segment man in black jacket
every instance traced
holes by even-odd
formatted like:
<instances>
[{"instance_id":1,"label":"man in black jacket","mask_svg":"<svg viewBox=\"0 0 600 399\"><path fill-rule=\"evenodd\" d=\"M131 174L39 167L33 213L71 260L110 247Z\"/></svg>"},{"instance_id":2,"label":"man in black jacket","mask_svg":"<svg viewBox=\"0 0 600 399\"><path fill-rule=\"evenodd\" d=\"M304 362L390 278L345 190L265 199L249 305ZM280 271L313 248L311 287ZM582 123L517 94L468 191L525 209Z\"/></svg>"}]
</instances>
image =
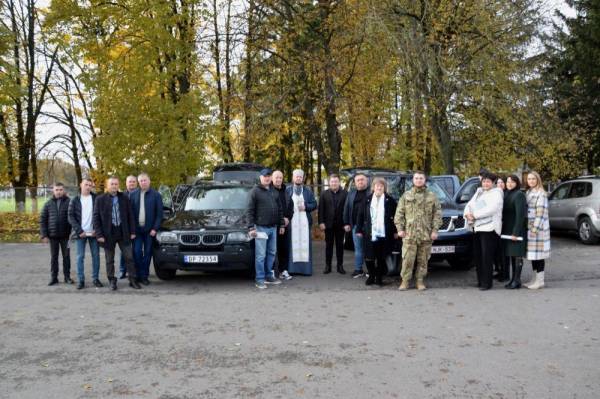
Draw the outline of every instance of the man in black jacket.
<instances>
[{"instance_id":1,"label":"man in black jacket","mask_svg":"<svg viewBox=\"0 0 600 399\"><path fill-rule=\"evenodd\" d=\"M100 265L98 244L93 226L93 212L96 195L91 192L93 184L91 179L84 177L80 184L80 194L71 200L68 211L68 218L73 230L72 239L76 243L77 259L77 270L78 282L77 289L83 289L85 285L84 260L86 243L89 244L92 261L92 273L93 285L98 288L103 286L99 279L99 269Z\"/></svg>"},{"instance_id":2,"label":"man in black jacket","mask_svg":"<svg viewBox=\"0 0 600 399\"><path fill-rule=\"evenodd\" d=\"M284 234L277 235L277 260L279 277L286 280L292 279L292 277L288 271L288 258L289 252L288 248L289 232L288 226L293 212L293 205L287 199L286 190L286 186L283 182L283 173L277 169L272 175L272 185L278 195L279 201L283 211L284 219Z\"/></svg>"},{"instance_id":3,"label":"man in black jacket","mask_svg":"<svg viewBox=\"0 0 600 399\"><path fill-rule=\"evenodd\" d=\"M255 284L257 288L262 289L267 288L266 284L279 284L282 282L273 276L272 269L276 252L276 235L284 233L284 223L283 214L278 195L271 185L271 177L272 173L271 169L263 169L260 173L260 184L256 185L250 192L247 216L250 237L255 238L255 272L256 270Z\"/></svg>"},{"instance_id":4,"label":"man in black jacket","mask_svg":"<svg viewBox=\"0 0 600 399\"><path fill-rule=\"evenodd\" d=\"M347 191L340 187L340 179L338 175L332 174L329 178L329 189L322 192L319 201L318 218L320 230L325 231L326 247L326 266L324 272L326 274L331 273L334 242L336 247L337 269L338 273L345 274L343 266L344 244L343 246L345 233L343 219L343 213L347 195Z\"/></svg>"},{"instance_id":5,"label":"man in black jacket","mask_svg":"<svg viewBox=\"0 0 600 399\"><path fill-rule=\"evenodd\" d=\"M51 257L51 279L48 285L50 286L58 283L58 260L59 248L62 254L64 281L69 284L74 284L70 276L70 259L69 236L71 229L68 219L69 198L66 194L62 183L56 183L53 187L53 196L44 206L40 216L40 234L41 238L44 243L50 243Z\"/></svg>"},{"instance_id":6,"label":"man in black jacket","mask_svg":"<svg viewBox=\"0 0 600 399\"><path fill-rule=\"evenodd\" d=\"M107 181L107 192L97 197L94 205L93 224L99 245L103 247L105 252L107 275L112 290L117 290L117 280L115 276L114 258L116 245L118 244L122 254L125 258L130 287L137 289L142 288L135 279L136 275L131 243L135 236L135 228L134 219L129 199L121 192L119 192L119 181L117 177L110 177Z\"/></svg>"},{"instance_id":7,"label":"man in black jacket","mask_svg":"<svg viewBox=\"0 0 600 399\"><path fill-rule=\"evenodd\" d=\"M352 232L352 236L354 245L355 263L355 269L351 277L358 278L364 276L363 268L364 258L363 237L356 232L356 225L359 218L365 209L366 200L370 192L368 185L368 179L366 175L362 173L357 173L354 177L355 189L348 194L345 203L343 217L345 232Z\"/></svg>"},{"instance_id":8,"label":"man in black jacket","mask_svg":"<svg viewBox=\"0 0 600 399\"><path fill-rule=\"evenodd\" d=\"M125 182L126 189L123 193L127 198L131 200L131 195L138 190L138 184L137 177L132 175L128 175ZM127 278L127 271L126 266L125 259L123 255L121 255L120 260L119 275L119 279L123 279Z\"/></svg>"}]
</instances>

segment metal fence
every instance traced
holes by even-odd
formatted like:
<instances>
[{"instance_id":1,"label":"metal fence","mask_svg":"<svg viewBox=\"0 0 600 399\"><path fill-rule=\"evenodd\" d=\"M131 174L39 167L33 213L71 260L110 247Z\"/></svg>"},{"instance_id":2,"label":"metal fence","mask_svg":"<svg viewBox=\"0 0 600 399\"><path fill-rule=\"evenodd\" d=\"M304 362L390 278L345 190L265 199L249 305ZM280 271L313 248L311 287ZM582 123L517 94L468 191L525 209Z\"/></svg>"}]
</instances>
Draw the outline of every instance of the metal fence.
<instances>
[{"instance_id":1,"label":"metal fence","mask_svg":"<svg viewBox=\"0 0 600 399\"><path fill-rule=\"evenodd\" d=\"M13 212L16 210L15 195L15 188L11 187L4 187L0 186L0 212ZM52 195L52 186L38 186L36 190L37 209L40 210L43 205ZM33 204L31 192L31 187L25 187L25 212L33 212ZM65 186L65 190L70 197L78 194L79 186Z\"/></svg>"}]
</instances>

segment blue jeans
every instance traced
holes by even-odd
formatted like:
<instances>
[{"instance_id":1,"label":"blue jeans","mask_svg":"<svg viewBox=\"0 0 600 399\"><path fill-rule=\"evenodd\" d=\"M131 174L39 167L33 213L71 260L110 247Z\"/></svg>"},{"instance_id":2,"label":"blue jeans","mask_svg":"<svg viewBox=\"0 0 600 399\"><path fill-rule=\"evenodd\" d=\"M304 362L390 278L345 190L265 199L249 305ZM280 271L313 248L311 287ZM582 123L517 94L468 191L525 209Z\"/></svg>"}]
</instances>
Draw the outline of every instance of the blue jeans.
<instances>
[{"instance_id":1,"label":"blue jeans","mask_svg":"<svg viewBox=\"0 0 600 399\"><path fill-rule=\"evenodd\" d=\"M267 276L273 277L273 265L276 254L277 244L277 227L257 226L257 232L267 233L268 239L259 239L255 238L255 274L256 272L255 280L258 282L263 282Z\"/></svg>"},{"instance_id":2,"label":"blue jeans","mask_svg":"<svg viewBox=\"0 0 600 399\"><path fill-rule=\"evenodd\" d=\"M357 227L353 226L352 231L352 236L354 245L355 259L355 271L362 271L364 260L363 237L357 236L356 232L356 228Z\"/></svg>"},{"instance_id":3,"label":"blue jeans","mask_svg":"<svg viewBox=\"0 0 600 399\"><path fill-rule=\"evenodd\" d=\"M90 250L92 261L92 279L94 280L99 279L99 271L100 265L99 252L99 248L98 243L95 237L87 237L85 238L81 238L75 239L76 244L77 260L77 272L78 280L81 282L85 281L84 266L85 251L85 247L86 243L89 243Z\"/></svg>"},{"instance_id":4,"label":"blue jeans","mask_svg":"<svg viewBox=\"0 0 600 399\"><path fill-rule=\"evenodd\" d=\"M137 278L142 279L147 279L149 276L149 270L152 257L152 251L153 237L147 232L140 232L139 229L136 233L136 237L133 244L133 253L137 274Z\"/></svg>"}]
</instances>

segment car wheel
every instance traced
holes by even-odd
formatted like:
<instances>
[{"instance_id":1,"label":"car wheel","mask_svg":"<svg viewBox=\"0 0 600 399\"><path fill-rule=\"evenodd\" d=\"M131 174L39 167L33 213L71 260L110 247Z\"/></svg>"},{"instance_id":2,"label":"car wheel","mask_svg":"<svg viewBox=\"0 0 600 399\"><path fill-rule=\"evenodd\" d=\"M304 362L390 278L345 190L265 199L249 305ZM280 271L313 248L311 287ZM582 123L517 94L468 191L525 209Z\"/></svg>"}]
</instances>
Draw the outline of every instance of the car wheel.
<instances>
[{"instance_id":1,"label":"car wheel","mask_svg":"<svg viewBox=\"0 0 600 399\"><path fill-rule=\"evenodd\" d=\"M175 269L171 269L161 268L158 264L154 264L155 273L158 278L162 280L173 280L176 274L176 270Z\"/></svg>"},{"instance_id":2,"label":"car wheel","mask_svg":"<svg viewBox=\"0 0 600 399\"><path fill-rule=\"evenodd\" d=\"M598 243L600 241L600 237L598 237L596 232L589 217L586 216L579 219L578 224L578 234L579 238L582 242L582 243L590 245Z\"/></svg>"},{"instance_id":3,"label":"car wheel","mask_svg":"<svg viewBox=\"0 0 600 399\"><path fill-rule=\"evenodd\" d=\"M448 263L450 264L451 268L458 270L468 270L472 268L474 266L472 258L462 257L464 258L455 258L447 259Z\"/></svg>"}]
</instances>

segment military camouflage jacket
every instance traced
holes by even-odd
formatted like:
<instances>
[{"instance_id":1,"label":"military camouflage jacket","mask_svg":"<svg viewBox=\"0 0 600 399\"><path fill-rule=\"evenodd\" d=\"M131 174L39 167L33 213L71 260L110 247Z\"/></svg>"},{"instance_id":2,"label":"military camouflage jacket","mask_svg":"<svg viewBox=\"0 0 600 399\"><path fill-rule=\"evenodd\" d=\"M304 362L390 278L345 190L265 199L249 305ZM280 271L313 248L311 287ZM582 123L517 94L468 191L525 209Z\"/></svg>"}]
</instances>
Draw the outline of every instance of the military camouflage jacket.
<instances>
[{"instance_id":1,"label":"military camouflage jacket","mask_svg":"<svg viewBox=\"0 0 600 399\"><path fill-rule=\"evenodd\" d=\"M442 215L441 206L437 197L433 192L425 188L418 188L414 187L409 191L405 192L402 196L398 204L395 216L394 222L397 228L398 232L405 231L407 236L403 240L426 242L431 240L431 233L438 230L442 223Z\"/></svg>"}]
</instances>

